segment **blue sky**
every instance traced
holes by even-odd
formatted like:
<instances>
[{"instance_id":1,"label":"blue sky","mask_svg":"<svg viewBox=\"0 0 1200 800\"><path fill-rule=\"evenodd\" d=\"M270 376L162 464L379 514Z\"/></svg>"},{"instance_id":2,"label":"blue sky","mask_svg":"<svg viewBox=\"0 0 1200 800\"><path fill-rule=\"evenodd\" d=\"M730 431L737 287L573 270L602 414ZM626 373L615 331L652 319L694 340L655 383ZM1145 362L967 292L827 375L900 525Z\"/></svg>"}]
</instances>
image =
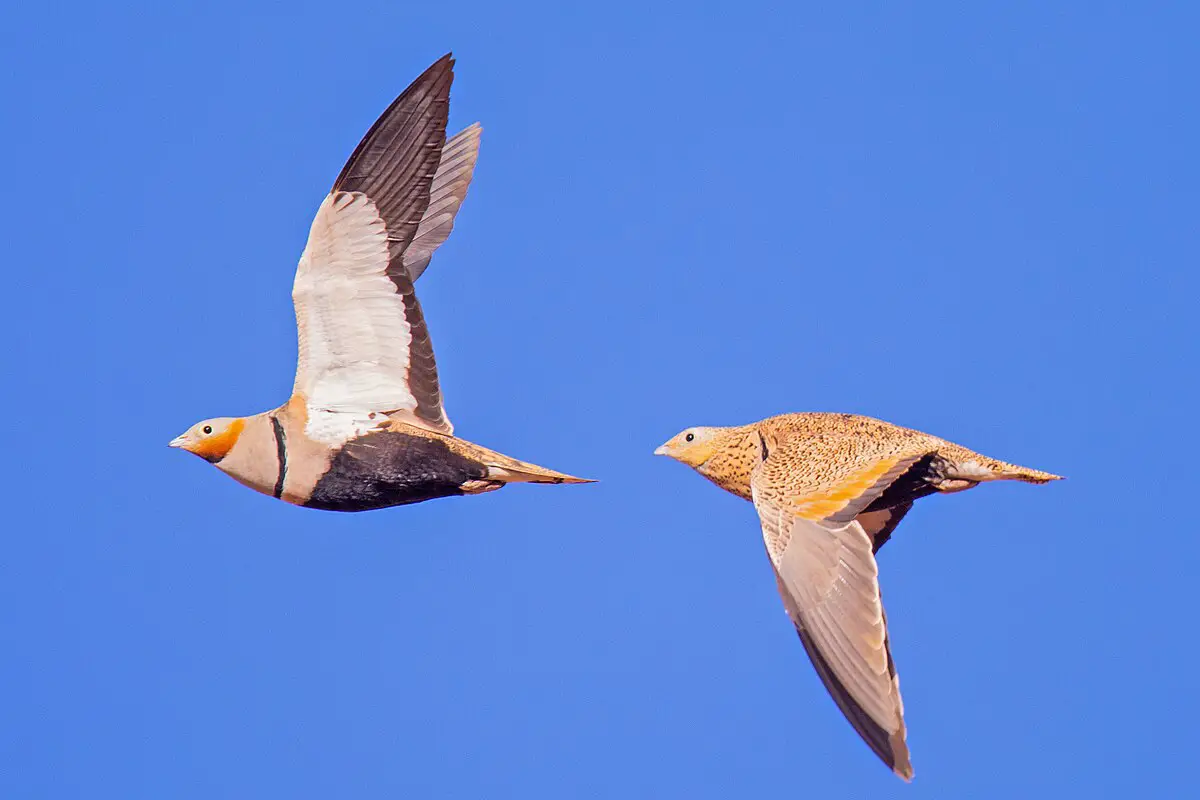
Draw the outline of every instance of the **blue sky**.
<instances>
[{"instance_id":1,"label":"blue sky","mask_svg":"<svg viewBox=\"0 0 1200 800\"><path fill-rule=\"evenodd\" d=\"M1198 193L1195 10L1185 4L1013 3L988 10L941 2L915 10L744 2L720 12L613 1L588 8L469 2L419 9L365 0L350 11L333 4L26 4L6 14L2 66L6 296L6 524L0 567L0 795L16 798L408 797L473 798L824 796L927 797L1179 796L1193 786L1196 528L1188 508L1195 497ZM481 163L456 231L418 285L438 354L448 413L464 438L603 482L587 487L529 487L354 516L300 510L251 492L165 442L200 418L267 410L290 392L296 348L289 285L314 210L359 137L396 93L447 49L459 58L450 125L485 124ZM796 409L865 412L1071 479L1048 487L1001 485L919 503L880 557L885 591L917 778L907 787L877 763L826 697L780 607L752 508L650 451L688 424L737 424Z\"/></svg>"}]
</instances>

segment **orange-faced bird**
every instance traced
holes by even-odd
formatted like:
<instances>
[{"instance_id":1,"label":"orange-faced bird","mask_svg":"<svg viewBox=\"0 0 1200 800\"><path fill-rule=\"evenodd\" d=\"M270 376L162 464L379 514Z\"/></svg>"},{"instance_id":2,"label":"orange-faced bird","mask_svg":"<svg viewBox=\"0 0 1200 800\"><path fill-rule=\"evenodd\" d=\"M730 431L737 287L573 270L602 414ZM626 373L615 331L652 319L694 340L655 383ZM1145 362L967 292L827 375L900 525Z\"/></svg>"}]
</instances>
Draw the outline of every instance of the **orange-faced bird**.
<instances>
[{"instance_id":1,"label":"orange-faced bird","mask_svg":"<svg viewBox=\"0 0 1200 800\"><path fill-rule=\"evenodd\" d=\"M390 105L357 146L318 209L297 268L292 291L298 331L298 362L292 395L281 407L250 416L213 418L199 422L169 444L200 456L247 487L297 505L337 511L363 511L451 496L487 492L515 482L554 484L589 482L507 456L457 437L444 409L428 326L413 287L436 249L448 237L474 171L481 129L474 124L446 142L447 116L454 61L449 54L432 65Z\"/></svg>"},{"instance_id":2,"label":"orange-faced bird","mask_svg":"<svg viewBox=\"0 0 1200 800\"><path fill-rule=\"evenodd\" d=\"M900 777L911 780L912 770L896 667L891 655L886 618L881 602L876 555L916 500L931 494L959 492L989 481L1013 480L1039 484L1059 479L1056 475L999 461L927 434L863 416L827 413L785 414L740 427L697 427L685 429L655 451L688 465L721 488L754 503L784 606L818 675L846 718L872 750Z\"/></svg>"}]
</instances>

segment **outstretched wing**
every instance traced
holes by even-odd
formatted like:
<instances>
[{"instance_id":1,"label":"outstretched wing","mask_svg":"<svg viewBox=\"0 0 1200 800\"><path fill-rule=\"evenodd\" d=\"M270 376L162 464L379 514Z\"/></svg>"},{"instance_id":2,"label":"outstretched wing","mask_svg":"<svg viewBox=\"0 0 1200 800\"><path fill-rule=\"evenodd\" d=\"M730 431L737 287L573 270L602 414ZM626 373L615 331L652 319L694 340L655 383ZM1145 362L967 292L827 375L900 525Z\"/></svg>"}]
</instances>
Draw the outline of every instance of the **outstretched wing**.
<instances>
[{"instance_id":1,"label":"outstretched wing","mask_svg":"<svg viewBox=\"0 0 1200 800\"><path fill-rule=\"evenodd\" d=\"M403 260L412 280L416 281L429 265L433 253L449 236L453 229L456 215L467 193L478 157L482 126L475 123L446 141L436 175L433 179L429 204L412 241L404 253Z\"/></svg>"},{"instance_id":2,"label":"outstretched wing","mask_svg":"<svg viewBox=\"0 0 1200 800\"><path fill-rule=\"evenodd\" d=\"M750 485L784 605L820 678L850 723L878 756L899 776L911 780L912 771L898 680L889 645L885 615L881 600L873 540L855 516L888 485L888 477L903 473L911 459L892 459L873 466L841 485L819 495L794 496L786 465L773 463L769 456L753 473Z\"/></svg>"},{"instance_id":3,"label":"outstretched wing","mask_svg":"<svg viewBox=\"0 0 1200 800\"><path fill-rule=\"evenodd\" d=\"M299 356L294 392L305 399L311 418L323 416L357 419L372 411L395 416L436 432L449 433L453 430L444 413L433 352L425 322L404 257L426 213L444 145L453 62L449 54L431 66L390 105L360 142L317 212L292 286L299 336Z\"/></svg>"}]
</instances>

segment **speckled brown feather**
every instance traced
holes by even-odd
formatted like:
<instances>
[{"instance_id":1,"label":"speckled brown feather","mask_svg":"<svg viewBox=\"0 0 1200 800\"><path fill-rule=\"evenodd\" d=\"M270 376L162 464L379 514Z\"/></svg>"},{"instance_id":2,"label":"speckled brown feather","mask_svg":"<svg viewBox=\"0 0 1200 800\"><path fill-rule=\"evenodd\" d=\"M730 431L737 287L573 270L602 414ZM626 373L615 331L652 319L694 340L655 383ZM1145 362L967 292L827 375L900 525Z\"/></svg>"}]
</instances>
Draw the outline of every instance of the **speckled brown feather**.
<instances>
[{"instance_id":1,"label":"speckled brown feather","mask_svg":"<svg viewBox=\"0 0 1200 800\"><path fill-rule=\"evenodd\" d=\"M846 414L806 413L782 415L741 427L686 429L656 451L685 463L722 488L755 503L784 604L820 678L857 733L892 770L908 781L912 776L900 693L880 594L874 553L885 543L916 499L932 493L961 491L988 480L1016 480L1042 484L1059 476L992 459L936 437L871 418Z\"/></svg>"},{"instance_id":2,"label":"speckled brown feather","mask_svg":"<svg viewBox=\"0 0 1200 800\"><path fill-rule=\"evenodd\" d=\"M712 457L697 470L720 487L749 500L750 471L758 464L753 457L755 450L752 434L760 435L770 451L786 464L787 485L779 487L782 492L798 497L822 496L842 488L856 473L892 459L899 460L933 454L946 462L945 483L956 479L955 467L974 462L991 474L987 479L1010 479L1039 483L1056 480L1059 476L989 458L961 446L918 431L901 427L876 419L857 415L813 412L780 415L746 426L718 429L721 443ZM964 488L950 482L949 489Z\"/></svg>"}]
</instances>

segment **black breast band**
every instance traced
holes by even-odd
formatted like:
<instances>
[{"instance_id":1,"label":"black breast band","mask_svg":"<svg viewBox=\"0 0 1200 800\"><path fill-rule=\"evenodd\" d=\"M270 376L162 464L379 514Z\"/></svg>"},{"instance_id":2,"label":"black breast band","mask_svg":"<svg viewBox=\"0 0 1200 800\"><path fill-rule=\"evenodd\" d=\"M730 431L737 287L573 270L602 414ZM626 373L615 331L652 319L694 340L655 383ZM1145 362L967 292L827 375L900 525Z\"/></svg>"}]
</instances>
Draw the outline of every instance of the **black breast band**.
<instances>
[{"instance_id":1,"label":"black breast band","mask_svg":"<svg viewBox=\"0 0 1200 800\"><path fill-rule=\"evenodd\" d=\"M278 476L273 494L275 498L281 498L286 476L287 465L286 436L283 427L277 418L273 416L271 418L277 449L278 467Z\"/></svg>"}]
</instances>

